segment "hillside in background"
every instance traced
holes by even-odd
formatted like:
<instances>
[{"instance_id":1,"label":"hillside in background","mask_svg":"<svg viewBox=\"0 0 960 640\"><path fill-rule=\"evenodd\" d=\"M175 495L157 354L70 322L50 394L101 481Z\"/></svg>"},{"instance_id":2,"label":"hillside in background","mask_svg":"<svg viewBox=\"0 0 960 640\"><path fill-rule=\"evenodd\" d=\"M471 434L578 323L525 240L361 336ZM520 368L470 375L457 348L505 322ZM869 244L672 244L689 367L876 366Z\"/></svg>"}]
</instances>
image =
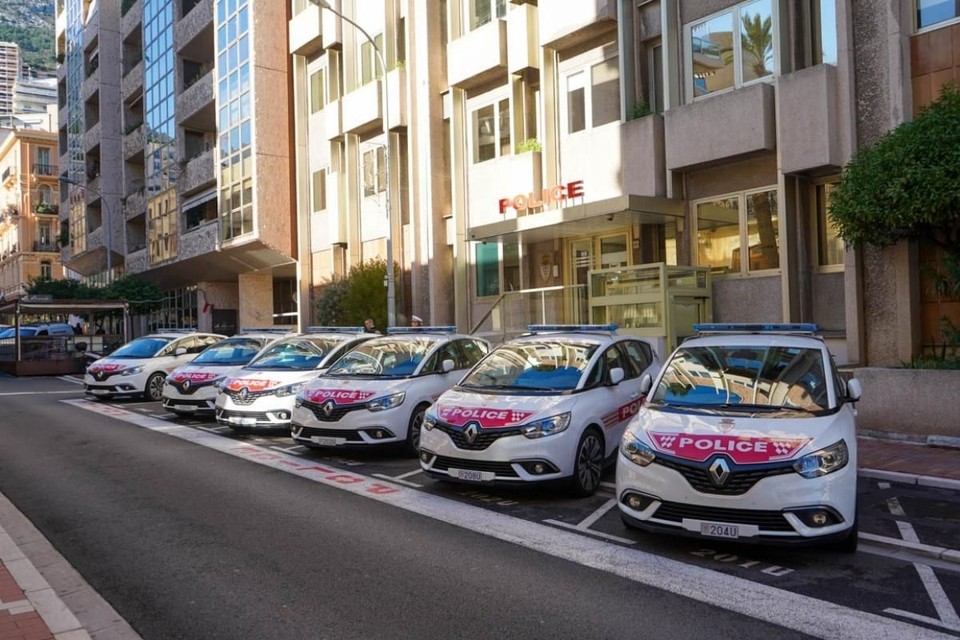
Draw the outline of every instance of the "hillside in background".
<instances>
[{"instance_id":1,"label":"hillside in background","mask_svg":"<svg viewBox=\"0 0 960 640\"><path fill-rule=\"evenodd\" d=\"M37 70L55 71L56 66L54 40L55 34L55 0L4 0L3 9L0 13L0 41L16 42L21 48L22 62Z\"/></svg>"}]
</instances>

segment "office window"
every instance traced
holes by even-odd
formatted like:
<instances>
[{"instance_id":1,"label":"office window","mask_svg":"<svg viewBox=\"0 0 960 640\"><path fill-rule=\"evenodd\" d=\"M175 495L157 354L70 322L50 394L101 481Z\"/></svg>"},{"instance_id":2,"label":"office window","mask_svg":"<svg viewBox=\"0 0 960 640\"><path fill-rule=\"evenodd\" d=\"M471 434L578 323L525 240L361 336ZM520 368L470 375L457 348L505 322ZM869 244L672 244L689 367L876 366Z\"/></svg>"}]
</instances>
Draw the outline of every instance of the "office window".
<instances>
[{"instance_id":1,"label":"office window","mask_svg":"<svg viewBox=\"0 0 960 640\"><path fill-rule=\"evenodd\" d=\"M325 84L325 69L320 69L311 74L310 79L310 105L311 113L315 113L321 110L326 105Z\"/></svg>"},{"instance_id":2,"label":"office window","mask_svg":"<svg viewBox=\"0 0 960 640\"><path fill-rule=\"evenodd\" d=\"M476 245L476 269L477 295L481 297L500 295L499 272L499 244L483 242Z\"/></svg>"},{"instance_id":3,"label":"office window","mask_svg":"<svg viewBox=\"0 0 960 640\"><path fill-rule=\"evenodd\" d=\"M52 266L50 261L46 260L40 262L40 278L44 280L52 280L53 275L52 272Z\"/></svg>"},{"instance_id":4,"label":"office window","mask_svg":"<svg viewBox=\"0 0 960 640\"><path fill-rule=\"evenodd\" d=\"M506 0L467 0L467 14L469 17L469 29L473 30L490 22L494 17L498 18L504 18L506 14Z\"/></svg>"},{"instance_id":5,"label":"office window","mask_svg":"<svg viewBox=\"0 0 960 640\"><path fill-rule=\"evenodd\" d=\"M960 17L960 6L953 0L916 0L917 29L921 29L944 22L950 21Z\"/></svg>"},{"instance_id":6,"label":"office window","mask_svg":"<svg viewBox=\"0 0 960 640\"><path fill-rule=\"evenodd\" d=\"M844 258L844 241L838 236L836 226L832 220L829 212L831 197L836 184L822 184L816 186L816 230L818 267L829 267L843 264Z\"/></svg>"},{"instance_id":7,"label":"office window","mask_svg":"<svg viewBox=\"0 0 960 640\"><path fill-rule=\"evenodd\" d=\"M365 197L373 196L386 190L386 166L385 147L379 146L363 153L363 192Z\"/></svg>"},{"instance_id":8,"label":"office window","mask_svg":"<svg viewBox=\"0 0 960 640\"><path fill-rule=\"evenodd\" d=\"M613 56L582 70L571 73L567 76L566 82L567 101L566 99L568 132L573 133L586 129L589 121L591 128L620 120L620 95L619 62L618 56Z\"/></svg>"},{"instance_id":9,"label":"office window","mask_svg":"<svg viewBox=\"0 0 960 640\"><path fill-rule=\"evenodd\" d=\"M686 54L689 60L688 89L694 98L743 85L757 80L772 77L776 70L776 51L775 42L776 26L772 0L755 0L751 2L742 3L708 18L688 25L686 29Z\"/></svg>"},{"instance_id":10,"label":"office window","mask_svg":"<svg viewBox=\"0 0 960 640\"><path fill-rule=\"evenodd\" d=\"M325 170L313 171L312 178L312 211L321 211L326 209L325 178L326 174Z\"/></svg>"},{"instance_id":11,"label":"office window","mask_svg":"<svg viewBox=\"0 0 960 640\"><path fill-rule=\"evenodd\" d=\"M779 269L778 206L776 189L765 190L729 195L695 203L697 250L697 261L700 266L709 266L715 275L729 274L746 276L755 272Z\"/></svg>"},{"instance_id":12,"label":"office window","mask_svg":"<svg viewBox=\"0 0 960 640\"><path fill-rule=\"evenodd\" d=\"M474 163L482 162L511 153L510 122L509 99L502 99L495 104L491 104L474 111L472 121L473 143L473 159Z\"/></svg>"},{"instance_id":13,"label":"office window","mask_svg":"<svg viewBox=\"0 0 960 640\"><path fill-rule=\"evenodd\" d=\"M381 79L383 75L383 70L381 67L377 51L383 52L383 34L379 34L373 37L376 46L375 50L373 44L366 40L360 44L361 72L361 86L366 84L376 79Z\"/></svg>"},{"instance_id":14,"label":"office window","mask_svg":"<svg viewBox=\"0 0 960 640\"><path fill-rule=\"evenodd\" d=\"M825 64L836 65L838 57L837 42L837 27L836 4L835 0L808 0L808 8L807 29L810 39L810 65Z\"/></svg>"}]
</instances>

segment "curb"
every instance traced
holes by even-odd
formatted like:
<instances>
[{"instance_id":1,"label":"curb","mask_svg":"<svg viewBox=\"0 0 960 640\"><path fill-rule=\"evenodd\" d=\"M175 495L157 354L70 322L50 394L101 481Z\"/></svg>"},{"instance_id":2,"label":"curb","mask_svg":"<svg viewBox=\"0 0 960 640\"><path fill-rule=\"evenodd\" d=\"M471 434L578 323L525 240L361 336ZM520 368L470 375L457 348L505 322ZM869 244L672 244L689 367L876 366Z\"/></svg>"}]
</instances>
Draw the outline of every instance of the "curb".
<instances>
[{"instance_id":1,"label":"curb","mask_svg":"<svg viewBox=\"0 0 960 640\"><path fill-rule=\"evenodd\" d=\"M900 551L905 551L913 554L956 564L960 564L960 551L919 543L910 542L905 540L861 532L858 536L861 542L868 542L877 546Z\"/></svg>"},{"instance_id":2,"label":"curb","mask_svg":"<svg viewBox=\"0 0 960 640\"><path fill-rule=\"evenodd\" d=\"M859 476L904 484L946 489L960 491L960 479L946 478L940 477L866 468L862 468L858 470Z\"/></svg>"}]
</instances>

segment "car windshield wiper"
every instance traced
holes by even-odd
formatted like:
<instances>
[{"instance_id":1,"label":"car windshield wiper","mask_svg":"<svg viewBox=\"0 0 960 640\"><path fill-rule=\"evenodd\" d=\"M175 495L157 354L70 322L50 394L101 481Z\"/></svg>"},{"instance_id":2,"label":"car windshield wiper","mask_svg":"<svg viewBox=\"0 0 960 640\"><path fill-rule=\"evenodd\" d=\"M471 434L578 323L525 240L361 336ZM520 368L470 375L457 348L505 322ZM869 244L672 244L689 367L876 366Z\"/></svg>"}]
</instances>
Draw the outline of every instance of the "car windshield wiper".
<instances>
[{"instance_id":1,"label":"car windshield wiper","mask_svg":"<svg viewBox=\"0 0 960 640\"><path fill-rule=\"evenodd\" d=\"M722 404L711 405L707 405L716 408L730 410L739 410L761 412L774 412L779 411L784 407L764 404L736 403L720 403Z\"/></svg>"}]
</instances>

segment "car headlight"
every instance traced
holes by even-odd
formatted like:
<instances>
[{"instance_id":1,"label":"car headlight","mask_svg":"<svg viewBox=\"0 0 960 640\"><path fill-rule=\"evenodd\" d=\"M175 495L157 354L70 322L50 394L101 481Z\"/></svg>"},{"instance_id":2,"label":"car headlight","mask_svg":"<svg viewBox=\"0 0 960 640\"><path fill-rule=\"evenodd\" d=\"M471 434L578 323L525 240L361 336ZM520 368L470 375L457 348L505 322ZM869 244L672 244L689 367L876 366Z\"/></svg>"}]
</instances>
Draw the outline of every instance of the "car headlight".
<instances>
[{"instance_id":1,"label":"car headlight","mask_svg":"<svg viewBox=\"0 0 960 640\"><path fill-rule=\"evenodd\" d=\"M656 457L654 450L639 439L636 435L629 431L625 432L620 444L620 452L629 460L638 466L645 467L652 463Z\"/></svg>"},{"instance_id":2,"label":"car headlight","mask_svg":"<svg viewBox=\"0 0 960 640\"><path fill-rule=\"evenodd\" d=\"M521 431L526 438L534 439L549 436L559 433L567 429L570 423L571 417L571 413L568 412L548 418L530 423L521 427Z\"/></svg>"},{"instance_id":3,"label":"car headlight","mask_svg":"<svg viewBox=\"0 0 960 640\"><path fill-rule=\"evenodd\" d=\"M424 417L422 428L427 430L431 430L435 427L437 422L436 418L433 414L427 413Z\"/></svg>"},{"instance_id":4,"label":"car headlight","mask_svg":"<svg viewBox=\"0 0 960 640\"><path fill-rule=\"evenodd\" d=\"M137 375L143 371L144 367L142 366L137 366L124 369L120 374L124 376Z\"/></svg>"},{"instance_id":5,"label":"car headlight","mask_svg":"<svg viewBox=\"0 0 960 640\"><path fill-rule=\"evenodd\" d=\"M303 406L305 399L302 393L298 393L298 394L295 399L295 403L294 404L295 408L299 408Z\"/></svg>"},{"instance_id":6,"label":"car headlight","mask_svg":"<svg viewBox=\"0 0 960 640\"><path fill-rule=\"evenodd\" d=\"M226 378L222 376L220 377L209 380L206 384L219 388Z\"/></svg>"},{"instance_id":7,"label":"car headlight","mask_svg":"<svg viewBox=\"0 0 960 640\"><path fill-rule=\"evenodd\" d=\"M825 448L799 458L793 466L796 472L804 478L816 478L833 472L843 468L849 462L849 453L845 441L841 440L836 443Z\"/></svg>"},{"instance_id":8,"label":"car headlight","mask_svg":"<svg viewBox=\"0 0 960 640\"><path fill-rule=\"evenodd\" d=\"M381 411L393 408L402 404L405 398L405 392L400 392L376 398L367 402L366 407L369 411Z\"/></svg>"},{"instance_id":9,"label":"car headlight","mask_svg":"<svg viewBox=\"0 0 960 640\"><path fill-rule=\"evenodd\" d=\"M305 383L301 382L302 383L297 383L283 386L276 388L273 393L278 397L286 397L297 394L304 387Z\"/></svg>"}]
</instances>

